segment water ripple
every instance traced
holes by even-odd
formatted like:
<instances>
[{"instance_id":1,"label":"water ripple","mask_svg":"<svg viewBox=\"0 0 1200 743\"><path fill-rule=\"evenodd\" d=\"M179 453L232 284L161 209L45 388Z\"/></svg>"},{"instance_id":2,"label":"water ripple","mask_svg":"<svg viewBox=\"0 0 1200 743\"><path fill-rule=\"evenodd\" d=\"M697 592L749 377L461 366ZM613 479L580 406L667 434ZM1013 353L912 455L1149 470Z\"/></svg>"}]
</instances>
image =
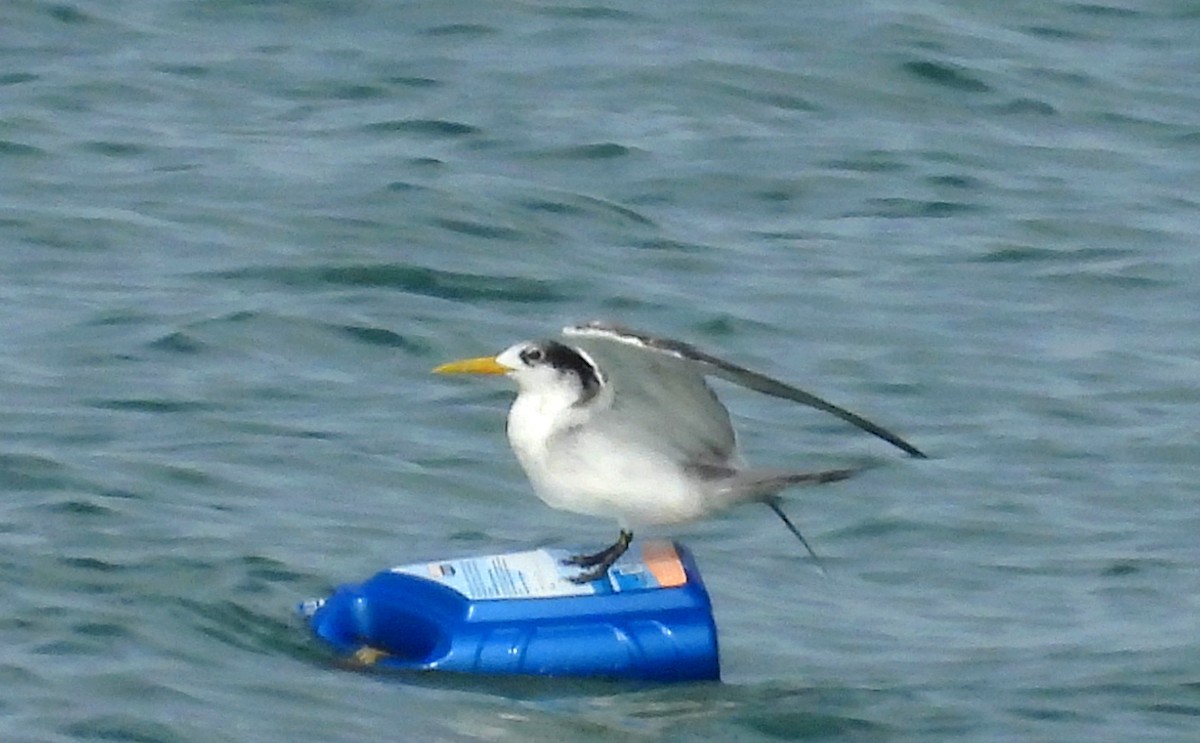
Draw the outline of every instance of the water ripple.
<instances>
[{"instance_id":1,"label":"water ripple","mask_svg":"<svg viewBox=\"0 0 1200 743\"><path fill-rule=\"evenodd\" d=\"M422 35L434 37L455 37L476 38L493 35L500 33L499 29L489 25L466 23L456 23L435 26L424 29L420 32Z\"/></svg>"},{"instance_id":2,"label":"water ripple","mask_svg":"<svg viewBox=\"0 0 1200 743\"><path fill-rule=\"evenodd\" d=\"M561 301L566 297L564 285L560 282L511 276L492 276L440 270L396 264L362 264L297 268L281 266L265 266L218 272L213 278L238 281L263 281L301 289L325 286L342 286L388 288L426 296L467 301L496 301L522 303L540 303Z\"/></svg>"},{"instance_id":3,"label":"water ripple","mask_svg":"<svg viewBox=\"0 0 1200 743\"><path fill-rule=\"evenodd\" d=\"M546 158L589 161L596 160L606 160L626 157L634 154L638 151L634 148L611 142L578 145L562 148L546 150L538 154L539 157Z\"/></svg>"},{"instance_id":4,"label":"water ripple","mask_svg":"<svg viewBox=\"0 0 1200 743\"><path fill-rule=\"evenodd\" d=\"M0 140L0 157L13 158L24 158L45 155L45 151L35 146L8 140Z\"/></svg>"},{"instance_id":5,"label":"water ripple","mask_svg":"<svg viewBox=\"0 0 1200 743\"><path fill-rule=\"evenodd\" d=\"M436 119L399 119L372 123L361 126L361 130L370 133L390 133L413 134L434 137L457 138L476 134L481 131L478 127L461 122Z\"/></svg>"},{"instance_id":6,"label":"water ripple","mask_svg":"<svg viewBox=\"0 0 1200 743\"><path fill-rule=\"evenodd\" d=\"M354 326L338 326L336 329L363 343L381 347L402 349L422 353L426 353L431 350L428 344L416 339L404 336L389 329L376 327Z\"/></svg>"},{"instance_id":7,"label":"water ripple","mask_svg":"<svg viewBox=\"0 0 1200 743\"><path fill-rule=\"evenodd\" d=\"M990 86L964 68L956 65L929 61L911 61L903 64L902 69L913 76L921 80L954 90L975 93L987 92L991 90Z\"/></svg>"}]
</instances>

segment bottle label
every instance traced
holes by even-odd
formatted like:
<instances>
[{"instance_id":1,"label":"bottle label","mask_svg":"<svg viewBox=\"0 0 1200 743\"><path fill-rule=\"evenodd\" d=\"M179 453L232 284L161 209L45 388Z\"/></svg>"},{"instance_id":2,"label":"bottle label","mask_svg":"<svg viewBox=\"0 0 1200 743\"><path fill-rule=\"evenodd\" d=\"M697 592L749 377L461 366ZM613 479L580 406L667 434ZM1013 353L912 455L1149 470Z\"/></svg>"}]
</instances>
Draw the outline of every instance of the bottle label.
<instances>
[{"instance_id":1,"label":"bottle label","mask_svg":"<svg viewBox=\"0 0 1200 743\"><path fill-rule=\"evenodd\" d=\"M630 548L609 570L605 576L585 584L574 583L570 579L581 572L581 568L562 563L572 553L561 549L545 549L505 554L454 559L394 567L392 571L434 580L461 593L469 599L516 599L579 596L679 587L686 582L685 570L673 544L666 541L651 541Z\"/></svg>"}]
</instances>

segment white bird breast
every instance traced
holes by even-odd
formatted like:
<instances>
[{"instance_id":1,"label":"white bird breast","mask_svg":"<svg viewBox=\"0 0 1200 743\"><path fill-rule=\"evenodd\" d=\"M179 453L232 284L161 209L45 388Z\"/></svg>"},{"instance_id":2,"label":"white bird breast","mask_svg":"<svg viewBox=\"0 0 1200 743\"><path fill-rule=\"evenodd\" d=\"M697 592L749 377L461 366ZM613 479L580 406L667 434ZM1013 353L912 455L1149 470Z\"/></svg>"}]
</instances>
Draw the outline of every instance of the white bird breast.
<instances>
[{"instance_id":1,"label":"white bird breast","mask_svg":"<svg viewBox=\"0 0 1200 743\"><path fill-rule=\"evenodd\" d=\"M676 463L636 436L609 435L602 426L587 425L594 410L573 408L563 396L549 392L520 394L511 407L507 431L511 446L539 497L552 508L588 515L615 518L624 527L676 523L697 518L707 513L703 488ZM596 408L608 401L595 400Z\"/></svg>"}]
</instances>

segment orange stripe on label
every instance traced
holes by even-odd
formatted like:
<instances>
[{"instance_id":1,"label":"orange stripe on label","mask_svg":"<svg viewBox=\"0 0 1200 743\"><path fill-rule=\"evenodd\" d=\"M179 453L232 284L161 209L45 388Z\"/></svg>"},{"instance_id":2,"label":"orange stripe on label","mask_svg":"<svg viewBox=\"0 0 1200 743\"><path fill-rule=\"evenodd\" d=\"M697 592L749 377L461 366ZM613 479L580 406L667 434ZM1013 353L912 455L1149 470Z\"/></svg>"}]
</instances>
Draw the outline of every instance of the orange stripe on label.
<instances>
[{"instance_id":1,"label":"orange stripe on label","mask_svg":"<svg viewBox=\"0 0 1200 743\"><path fill-rule=\"evenodd\" d=\"M642 555L645 565L661 587L672 588L686 584L686 576L682 563L671 542L663 541L655 541L642 544Z\"/></svg>"}]
</instances>

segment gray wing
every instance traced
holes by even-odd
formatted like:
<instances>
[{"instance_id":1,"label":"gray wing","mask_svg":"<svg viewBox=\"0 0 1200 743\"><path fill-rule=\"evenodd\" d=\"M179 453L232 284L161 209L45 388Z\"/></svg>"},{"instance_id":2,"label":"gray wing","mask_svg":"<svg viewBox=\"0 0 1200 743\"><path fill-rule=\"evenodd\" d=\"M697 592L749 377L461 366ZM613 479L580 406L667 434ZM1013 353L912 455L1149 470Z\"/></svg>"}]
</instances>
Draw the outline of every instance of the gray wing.
<instances>
[{"instance_id":1,"label":"gray wing","mask_svg":"<svg viewBox=\"0 0 1200 743\"><path fill-rule=\"evenodd\" d=\"M564 328L564 341L591 356L613 392L612 422L637 420L646 424L636 430L623 430L621 436L627 438L646 436L646 444L660 451L669 450L680 462L725 465L736 457L736 439L728 411L717 398L705 379L703 368L686 358L657 352L625 341L615 335L589 331L585 326Z\"/></svg>"},{"instance_id":2,"label":"gray wing","mask_svg":"<svg viewBox=\"0 0 1200 743\"><path fill-rule=\"evenodd\" d=\"M577 345L584 341L596 343L603 341L610 346L622 344L628 347L655 352L661 357L675 360L678 368L686 368L704 384L703 375L716 376L744 387L767 395L793 401L831 414L899 448L914 457L926 458L924 453L894 433L856 414L814 395L767 376L705 353L688 344L674 340L657 338L615 324L593 321L586 324L564 328L563 334ZM714 396L712 401L720 407Z\"/></svg>"}]
</instances>

